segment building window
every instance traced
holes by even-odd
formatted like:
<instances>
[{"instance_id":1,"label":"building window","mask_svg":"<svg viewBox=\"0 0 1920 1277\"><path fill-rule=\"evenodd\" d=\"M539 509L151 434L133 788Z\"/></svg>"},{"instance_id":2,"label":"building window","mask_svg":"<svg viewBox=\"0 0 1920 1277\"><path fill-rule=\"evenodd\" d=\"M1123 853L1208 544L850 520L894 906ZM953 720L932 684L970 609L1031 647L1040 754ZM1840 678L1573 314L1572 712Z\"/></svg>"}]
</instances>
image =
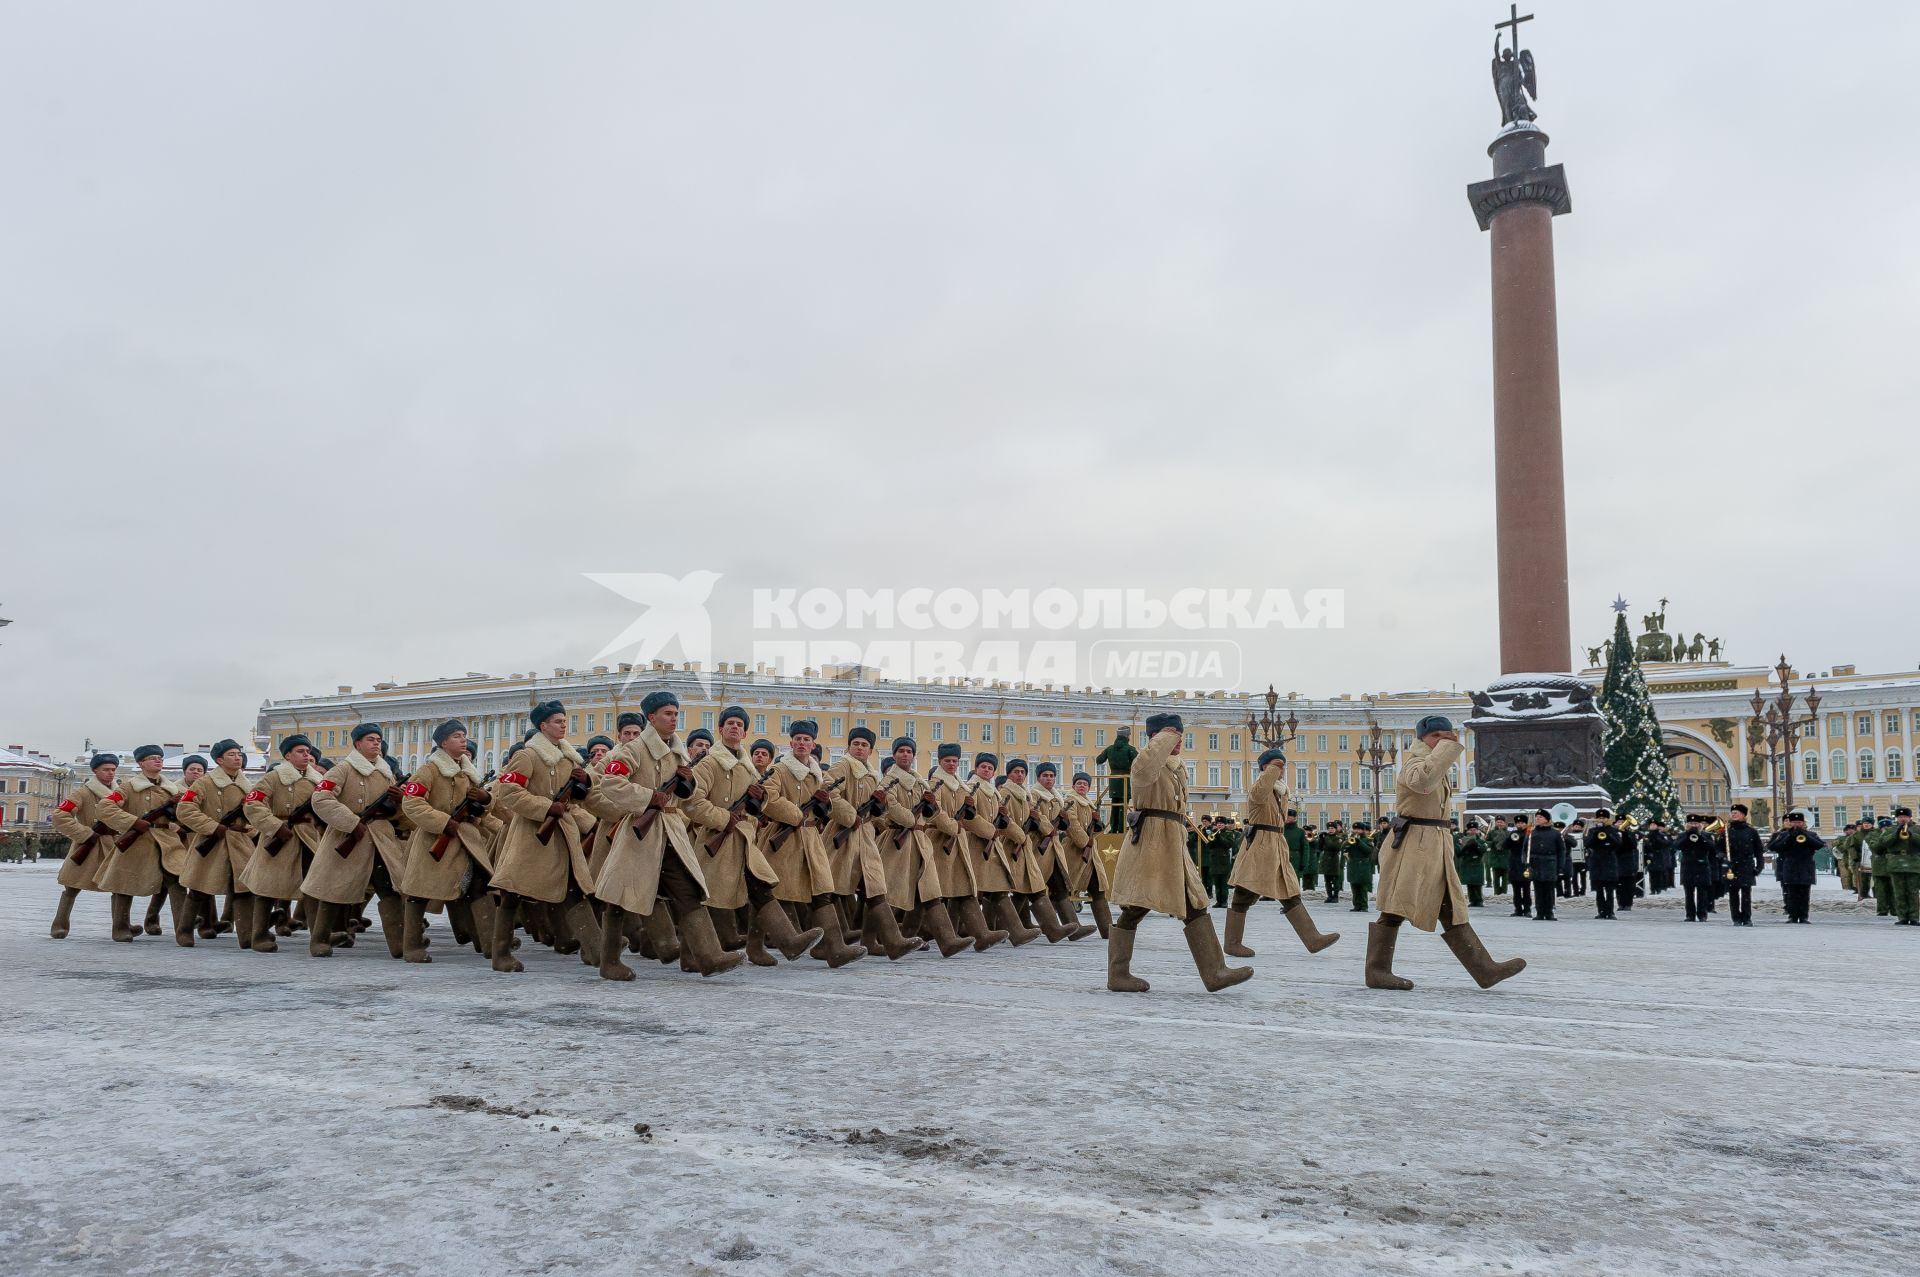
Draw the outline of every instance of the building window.
<instances>
[{"instance_id":1,"label":"building window","mask_svg":"<svg viewBox=\"0 0 1920 1277\"><path fill-rule=\"evenodd\" d=\"M1843 714L1832 714L1827 721L1827 728L1829 737L1840 737L1845 735L1845 719Z\"/></svg>"},{"instance_id":2,"label":"building window","mask_svg":"<svg viewBox=\"0 0 1920 1277\"><path fill-rule=\"evenodd\" d=\"M1229 738L1229 751L1237 753L1241 751L1241 737L1239 733L1232 733Z\"/></svg>"},{"instance_id":3,"label":"building window","mask_svg":"<svg viewBox=\"0 0 1920 1277\"><path fill-rule=\"evenodd\" d=\"M833 716L830 721L830 733L832 738L838 740L843 736L843 730L844 718L840 716Z\"/></svg>"},{"instance_id":4,"label":"building window","mask_svg":"<svg viewBox=\"0 0 1920 1277\"><path fill-rule=\"evenodd\" d=\"M28 809L25 803L16 804L15 815L15 823L24 825L28 819ZM26 783L23 780L22 785Z\"/></svg>"},{"instance_id":5,"label":"building window","mask_svg":"<svg viewBox=\"0 0 1920 1277\"><path fill-rule=\"evenodd\" d=\"M1316 752L1325 753L1328 747L1328 736L1323 733L1316 736Z\"/></svg>"},{"instance_id":6,"label":"building window","mask_svg":"<svg viewBox=\"0 0 1920 1277\"><path fill-rule=\"evenodd\" d=\"M931 740L936 743L944 740L944 722L937 720L931 724Z\"/></svg>"},{"instance_id":7,"label":"building window","mask_svg":"<svg viewBox=\"0 0 1920 1277\"><path fill-rule=\"evenodd\" d=\"M1351 769L1345 765L1338 767L1338 787L1341 792L1349 792L1351 788Z\"/></svg>"},{"instance_id":8,"label":"building window","mask_svg":"<svg viewBox=\"0 0 1920 1277\"><path fill-rule=\"evenodd\" d=\"M701 726L711 732L716 729L716 711L702 711L701 718ZM593 715L589 714L589 730L593 730Z\"/></svg>"},{"instance_id":9,"label":"building window","mask_svg":"<svg viewBox=\"0 0 1920 1277\"><path fill-rule=\"evenodd\" d=\"M903 723L901 734L910 737L916 737L916 721L910 719Z\"/></svg>"},{"instance_id":10,"label":"building window","mask_svg":"<svg viewBox=\"0 0 1920 1277\"><path fill-rule=\"evenodd\" d=\"M867 719L863 716L855 717L855 726L857 727L864 728L868 726Z\"/></svg>"},{"instance_id":11,"label":"building window","mask_svg":"<svg viewBox=\"0 0 1920 1277\"><path fill-rule=\"evenodd\" d=\"M1899 781L1904 779L1903 754L1897 749L1889 749L1887 753L1885 778L1889 781Z\"/></svg>"},{"instance_id":12,"label":"building window","mask_svg":"<svg viewBox=\"0 0 1920 1277\"><path fill-rule=\"evenodd\" d=\"M960 721L957 725L957 741L966 742L970 740L970 724L965 721Z\"/></svg>"},{"instance_id":13,"label":"building window","mask_svg":"<svg viewBox=\"0 0 1920 1277\"><path fill-rule=\"evenodd\" d=\"M1370 770L1362 768L1359 773L1360 792L1367 793L1371 792L1371 774Z\"/></svg>"},{"instance_id":14,"label":"building window","mask_svg":"<svg viewBox=\"0 0 1920 1277\"><path fill-rule=\"evenodd\" d=\"M1210 788L1218 788L1220 784L1221 771L1219 763L1208 763L1208 784Z\"/></svg>"},{"instance_id":15,"label":"building window","mask_svg":"<svg viewBox=\"0 0 1920 1277\"><path fill-rule=\"evenodd\" d=\"M1871 750L1860 750L1858 757L1858 773L1857 778L1859 782L1870 782L1875 779L1874 754Z\"/></svg>"},{"instance_id":16,"label":"building window","mask_svg":"<svg viewBox=\"0 0 1920 1277\"><path fill-rule=\"evenodd\" d=\"M1695 800L1695 784L1691 781L1686 781L1683 786L1684 792L1684 801L1691 803Z\"/></svg>"},{"instance_id":17,"label":"building window","mask_svg":"<svg viewBox=\"0 0 1920 1277\"><path fill-rule=\"evenodd\" d=\"M580 717L578 713L569 714L569 728L570 734L577 736L580 732Z\"/></svg>"},{"instance_id":18,"label":"building window","mask_svg":"<svg viewBox=\"0 0 1920 1277\"><path fill-rule=\"evenodd\" d=\"M894 736L891 721L883 718L879 720L877 734L882 738L889 740Z\"/></svg>"},{"instance_id":19,"label":"building window","mask_svg":"<svg viewBox=\"0 0 1920 1277\"><path fill-rule=\"evenodd\" d=\"M1885 733L1890 736L1898 736L1901 731L1901 717L1898 711L1887 711L1884 716Z\"/></svg>"},{"instance_id":20,"label":"building window","mask_svg":"<svg viewBox=\"0 0 1920 1277\"><path fill-rule=\"evenodd\" d=\"M1874 808L1871 802L1863 803L1860 819L1872 823L1875 819L1875 813Z\"/></svg>"},{"instance_id":21,"label":"building window","mask_svg":"<svg viewBox=\"0 0 1920 1277\"><path fill-rule=\"evenodd\" d=\"M1192 762L1185 764L1187 783L1189 787L1197 786L1197 772L1196 765Z\"/></svg>"},{"instance_id":22,"label":"building window","mask_svg":"<svg viewBox=\"0 0 1920 1277\"><path fill-rule=\"evenodd\" d=\"M1106 728L1096 729L1095 745L1099 746L1105 746L1108 742ZM1081 742L1079 740L1081 729L1075 729L1076 744Z\"/></svg>"},{"instance_id":23,"label":"building window","mask_svg":"<svg viewBox=\"0 0 1920 1277\"><path fill-rule=\"evenodd\" d=\"M1848 823L1847 806L1843 803L1835 806L1835 815L1834 817L1836 826L1844 826Z\"/></svg>"},{"instance_id":24,"label":"building window","mask_svg":"<svg viewBox=\"0 0 1920 1277\"><path fill-rule=\"evenodd\" d=\"M1062 743L1061 730L1058 726L1050 728L1050 745L1054 747L1059 747Z\"/></svg>"},{"instance_id":25,"label":"building window","mask_svg":"<svg viewBox=\"0 0 1920 1277\"><path fill-rule=\"evenodd\" d=\"M1817 805L1809 808L1809 823L1811 827L1818 829L1821 823L1820 816L1820 809Z\"/></svg>"},{"instance_id":26,"label":"building window","mask_svg":"<svg viewBox=\"0 0 1920 1277\"><path fill-rule=\"evenodd\" d=\"M1859 736L1872 735L1872 713L1858 713L1856 717L1856 731Z\"/></svg>"},{"instance_id":27,"label":"building window","mask_svg":"<svg viewBox=\"0 0 1920 1277\"><path fill-rule=\"evenodd\" d=\"M1349 737L1345 734L1338 735L1338 751L1344 753L1348 751L1349 747Z\"/></svg>"},{"instance_id":28,"label":"building window","mask_svg":"<svg viewBox=\"0 0 1920 1277\"><path fill-rule=\"evenodd\" d=\"M1819 778L1818 753L1808 752L1803 755L1803 782L1808 783L1818 783Z\"/></svg>"},{"instance_id":29,"label":"building window","mask_svg":"<svg viewBox=\"0 0 1920 1277\"><path fill-rule=\"evenodd\" d=\"M1394 767L1390 765L1383 769L1381 784L1383 792L1391 792L1394 788Z\"/></svg>"},{"instance_id":30,"label":"building window","mask_svg":"<svg viewBox=\"0 0 1920 1277\"><path fill-rule=\"evenodd\" d=\"M1308 788L1308 768L1303 764L1294 766L1294 788L1296 792L1305 792Z\"/></svg>"},{"instance_id":31,"label":"building window","mask_svg":"<svg viewBox=\"0 0 1920 1277\"><path fill-rule=\"evenodd\" d=\"M1330 787L1330 769L1326 764L1316 766L1316 782L1315 789L1319 792L1326 792Z\"/></svg>"},{"instance_id":32,"label":"building window","mask_svg":"<svg viewBox=\"0 0 1920 1277\"><path fill-rule=\"evenodd\" d=\"M1230 774L1229 784L1232 790L1237 792L1243 789L1243 769L1241 764L1232 764L1229 770Z\"/></svg>"},{"instance_id":33,"label":"building window","mask_svg":"<svg viewBox=\"0 0 1920 1277\"><path fill-rule=\"evenodd\" d=\"M1843 750L1836 749L1831 752L1829 759L1829 782L1834 783L1844 783L1847 777L1846 756Z\"/></svg>"},{"instance_id":34,"label":"building window","mask_svg":"<svg viewBox=\"0 0 1920 1277\"><path fill-rule=\"evenodd\" d=\"M1219 752L1219 733L1208 733L1208 752Z\"/></svg>"},{"instance_id":35,"label":"building window","mask_svg":"<svg viewBox=\"0 0 1920 1277\"><path fill-rule=\"evenodd\" d=\"M1190 752L1195 749L1195 734L1190 731L1184 733L1183 738L1183 747L1186 751Z\"/></svg>"},{"instance_id":36,"label":"building window","mask_svg":"<svg viewBox=\"0 0 1920 1277\"><path fill-rule=\"evenodd\" d=\"M1034 746L1039 744L1039 728L1036 726L1029 726L1028 731L1028 745Z\"/></svg>"},{"instance_id":37,"label":"building window","mask_svg":"<svg viewBox=\"0 0 1920 1277\"><path fill-rule=\"evenodd\" d=\"M1084 732L1083 728L1075 727L1072 731L1072 742L1074 746L1081 747L1085 745ZM1099 743L1104 745L1104 730L1098 734L1100 738Z\"/></svg>"}]
</instances>

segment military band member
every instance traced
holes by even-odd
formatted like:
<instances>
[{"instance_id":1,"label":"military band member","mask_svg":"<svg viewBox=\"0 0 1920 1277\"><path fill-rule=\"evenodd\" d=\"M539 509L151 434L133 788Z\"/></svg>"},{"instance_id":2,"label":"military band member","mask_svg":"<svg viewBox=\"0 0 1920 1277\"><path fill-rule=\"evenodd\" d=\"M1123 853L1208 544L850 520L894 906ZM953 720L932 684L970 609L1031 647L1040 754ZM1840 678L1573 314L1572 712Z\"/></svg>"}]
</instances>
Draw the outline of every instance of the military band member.
<instances>
[{"instance_id":1,"label":"military band member","mask_svg":"<svg viewBox=\"0 0 1920 1277\"><path fill-rule=\"evenodd\" d=\"M1884 866L1891 906L1897 925L1920 925L1920 832L1914 828L1911 808L1903 805L1895 807L1893 824L1874 835L1872 844L1874 886L1878 890Z\"/></svg>"},{"instance_id":2,"label":"military band member","mask_svg":"<svg viewBox=\"0 0 1920 1277\"><path fill-rule=\"evenodd\" d=\"M1585 867L1593 888L1597 909L1596 918L1606 920L1616 919L1616 901L1624 897L1629 899L1633 888L1630 880L1623 879L1623 858L1628 840L1626 833L1615 826L1612 810L1602 807L1595 812L1595 826L1584 835Z\"/></svg>"},{"instance_id":3,"label":"military band member","mask_svg":"<svg viewBox=\"0 0 1920 1277\"><path fill-rule=\"evenodd\" d=\"M302 852L314 849L319 843L319 825L312 812L310 800L324 774L314 767L312 744L304 734L294 733L280 741L281 762L269 768L246 794L245 816L254 836L254 851L234 880L244 895L236 894L236 901L243 906L237 921L244 935L250 925L254 952L277 951L272 922L276 907L297 897L306 870Z\"/></svg>"},{"instance_id":4,"label":"military band member","mask_svg":"<svg viewBox=\"0 0 1920 1277\"><path fill-rule=\"evenodd\" d=\"M1343 872L1343 858L1356 840L1354 835L1343 828L1343 822L1337 819L1329 822L1327 830L1320 835L1317 847L1318 857L1316 867L1325 884L1325 903L1337 903Z\"/></svg>"},{"instance_id":5,"label":"military band member","mask_svg":"<svg viewBox=\"0 0 1920 1277\"><path fill-rule=\"evenodd\" d=\"M180 847L171 823L178 791L162 778L163 752L158 745L142 745L132 753L139 770L134 776L118 779L114 790L99 806L96 817L112 831L97 844L104 856L97 880L98 889L111 894L112 939L130 942L142 929L131 922L131 903L135 896L158 897L167 885L167 875L161 866L163 851ZM180 935L182 921L187 921L185 945L193 944L191 919L182 900L176 907L176 938ZM134 835L125 847L121 847L122 835Z\"/></svg>"},{"instance_id":6,"label":"military band member","mask_svg":"<svg viewBox=\"0 0 1920 1277\"><path fill-rule=\"evenodd\" d=\"M1786 923L1809 923L1810 892L1817 878L1816 853L1826 845L1817 834L1807 828L1805 813L1798 811L1788 813L1783 828L1777 831L1769 841L1768 848L1774 853L1776 878L1782 886Z\"/></svg>"},{"instance_id":7,"label":"military band member","mask_svg":"<svg viewBox=\"0 0 1920 1277\"><path fill-rule=\"evenodd\" d=\"M1722 836L1727 892L1731 922L1737 926L1751 927L1751 893L1762 866L1764 854L1759 834L1748 822L1746 804L1735 803L1730 806Z\"/></svg>"},{"instance_id":8,"label":"military band member","mask_svg":"<svg viewBox=\"0 0 1920 1277\"><path fill-rule=\"evenodd\" d=\"M1130 968L1138 924L1152 910L1182 919L1189 949L1205 988L1216 992L1251 978L1252 967L1228 967L1212 922L1205 889L1184 845L1184 814L1187 807L1186 772L1178 757L1183 745L1184 724L1177 714L1153 714L1145 722L1150 744L1133 762L1130 779L1133 804L1130 826L1114 871L1113 900L1122 909L1109 938L1108 989L1119 992L1147 992L1148 982L1133 975Z\"/></svg>"},{"instance_id":9,"label":"military band member","mask_svg":"<svg viewBox=\"0 0 1920 1277\"><path fill-rule=\"evenodd\" d=\"M403 909L384 864L403 863L404 849L393 823L404 797L398 778L384 758L382 729L374 723L360 723L349 732L351 748L345 758L328 771L313 793L312 809L325 828L299 891L309 900L309 953L315 957L330 957L336 943L351 946L350 916L356 915L372 891L379 896L382 921L387 924L390 951L400 948L403 937ZM376 889L376 867L382 869Z\"/></svg>"},{"instance_id":10,"label":"military band member","mask_svg":"<svg viewBox=\"0 0 1920 1277\"><path fill-rule=\"evenodd\" d=\"M1506 815L1496 815L1492 828L1486 834L1483 840L1485 847L1485 880L1490 886L1492 895L1497 897L1506 893L1508 889L1507 859L1505 843L1509 833Z\"/></svg>"},{"instance_id":11,"label":"military band member","mask_svg":"<svg viewBox=\"0 0 1920 1277\"><path fill-rule=\"evenodd\" d=\"M1641 842L1641 851L1644 858L1648 877L1649 894L1659 895L1674 886L1675 861L1672 837L1667 832L1664 820L1657 818L1647 820L1647 831Z\"/></svg>"},{"instance_id":12,"label":"military band member","mask_svg":"<svg viewBox=\"0 0 1920 1277\"><path fill-rule=\"evenodd\" d=\"M821 829L831 815L832 796L813 752L819 726L811 719L796 719L789 726L789 751L772 767L764 786L767 796L763 806L761 840L768 863L778 877L775 897L789 907L790 917L804 910L822 936L810 954L835 969L866 956L866 949L846 938L835 901L833 875Z\"/></svg>"},{"instance_id":13,"label":"military band member","mask_svg":"<svg viewBox=\"0 0 1920 1277\"><path fill-rule=\"evenodd\" d=\"M607 759L596 787L601 803L616 815L607 861L592 890L605 905L598 965L603 979L631 981L634 972L619 960L625 944L623 914L650 915L665 904L676 922L684 959L703 977L724 973L741 963L744 953L723 951L707 903L707 888L699 854L695 851L682 804L696 793L697 782L678 732L680 705L674 693L658 689L644 697L641 708L648 725L636 740L619 745Z\"/></svg>"},{"instance_id":14,"label":"military band member","mask_svg":"<svg viewBox=\"0 0 1920 1277\"><path fill-rule=\"evenodd\" d=\"M1450 810L1453 791L1447 775L1464 750L1450 718L1429 714L1415 725L1416 742L1402 756L1392 837L1381 852L1380 919L1370 926L1365 981L1369 988L1410 989L1413 983L1391 972L1398 930L1404 921L1429 932L1438 924L1449 949L1482 988L1491 987L1525 968L1524 958L1495 963L1466 919L1466 897L1453 868Z\"/></svg>"},{"instance_id":15,"label":"military band member","mask_svg":"<svg viewBox=\"0 0 1920 1277\"><path fill-rule=\"evenodd\" d=\"M1532 909L1533 889L1529 870L1528 847L1530 835L1528 818L1523 814L1517 814L1507 829L1499 851L1505 855L1507 872L1513 896L1513 917L1528 917Z\"/></svg>"},{"instance_id":16,"label":"military band member","mask_svg":"<svg viewBox=\"0 0 1920 1277\"><path fill-rule=\"evenodd\" d=\"M1095 929L1079 922L1070 897L1076 889L1069 884L1065 857L1069 855L1067 833L1071 822L1068 813L1071 800L1067 792L1057 787L1058 766L1044 760L1035 767L1034 782L1029 788L1034 826L1033 851L1037 877L1044 885L1045 902L1066 941L1077 941L1093 934Z\"/></svg>"},{"instance_id":17,"label":"military band member","mask_svg":"<svg viewBox=\"0 0 1920 1277\"><path fill-rule=\"evenodd\" d=\"M246 753L231 737L215 743L210 750L214 766L184 794L175 814L186 831L185 841L189 852L180 878L199 923L202 939L210 931L224 929L216 919L215 897L226 896L234 917L235 938L243 949L252 947L251 925L241 925L241 918L251 921L251 902L237 881L254 849L244 829L246 796L251 789L244 772Z\"/></svg>"},{"instance_id":18,"label":"military band member","mask_svg":"<svg viewBox=\"0 0 1920 1277\"><path fill-rule=\"evenodd\" d=\"M412 829L397 887L400 898L400 957L411 963L430 963L425 935L425 913L429 904L446 907L463 898L468 871L474 863L492 863L492 842L485 823L492 800L471 757L467 732L460 719L439 723L430 734L435 748L402 787L401 817ZM511 955L513 910L510 901L502 924L495 899L492 932L485 942L496 969L519 969ZM383 899L379 908L392 952L392 905ZM502 953L513 967L501 968ZM505 945L500 944L500 930L506 929ZM502 760L503 767L512 766L512 756Z\"/></svg>"},{"instance_id":19,"label":"military band member","mask_svg":"<svg viewBox=\"0 0 1920 1277\"><path fill-rule=\"evenodd\" d=\"M1386 836L1386 830L1382 829L1377 835L1370 831L1364 821L1356 822L1357 837L1346 856L1346 878L1355 902L1349 911L1366 913L1368 909L1368 897L1372 890L1378 865L1378 851Z\"/></svg>"},{"instance_id":20,"label":"military band member","mask_svg":"<svg viewBox=\"0 0 1920 1277\"><path fill-rule=\"evenodd\" d=\"M990 840L994 833L991 821L982 816L973 803L973 786L959 774L964 750L956 743L947 742L937 746L937 764L927 781L935 803L928 817L941 891L960 933L969 937L980 953L1009 938L1007 932L989 927L980 896L972 842Z\"/></svg>"},{"instance_id":21,"label":"military band member","mask_svg":"<svg viewBox=\"0 0 1920 1277\"><path fill-rule=\"evenodd\" d=\"M1481 907L1483 903L1482 889L1485 879L1486 843L1477 818L1468 817L1462 833L1456 838L1454 855L1456 870L1467 892L1469 908Z\"/></svg>"},{"instance_id":22,"label":"military band member","mask_svg":"<svg viewBox=\"0 0 1920 1277\"><path fill-rule=\"evenodd\" d=\"M1258 774L1246 803L1247 831L1231 874L1232 901L1226 917L1224 953L1236 957L1255 957L1257 952L1243 942L1248 912L1259 899L1275 900L1309 953L1317 953L1338 941L1339 933L1320 933L1304 906L1301 885L1292 867L1282 814L1289 796L1285 786L1286 761L1282 749L1269 747L1257 760Z\"/></svg>"},{"instance_id":23,"label":"military band member","mask_svg":"<svg viewBox=\"0 0 1920 1277\"><path fill-rule=\"evenodd\" d=\"M54 831L69 840L69 850L57 875L62 891L49 932L52 939L65 939L70 931L72 906L82 890L99 890L97 883L100 867L106 858L100 847L112 829L101 820L101 807L114 792L113 783L119 764L118 755L97 752L89 759L92 776L57 806L52 818Z\"/></svg>"},{"instance_id":24,"label":"military band member","mask_svg":"<svg viewBox=\"0 0 1920 1277\"><path fill-rule=\"evenodd\" d=\"M771 764L756 772L746 758L747 711L736 704L720 712L717 743L693 766L694 794L682 805L700 862L709 911L749 910L745 954L756 965L778 965L765 946L768 940L790 961L796 960L823 937L819 930L798 931L773 894L777 876L762 851L758 818L767 793L761 777Z\"/></svg>"},{"instance_id":25,"label":"military band member","mask_svg":"<svg viewBox=\"0 0 1920 1277\"><path fill-rule=\"evenodd\" d=\"M1712 900L1723 874L1719 841L1706 831L1704 815L1690 813L1685 818L1685 829L1677 845L1680 876L1684 899L1686 921L1704 921L1710 911Z\"/></svg>"},{"instance_id":26,"label":"military band member","mask_svg":"<svg viewBox=\"0 0 1920 1277\"><path fill-rule=\"evenodd\" d=\"M1557 920L1557 881L1568 856L1564 833L1552 821L1550 812L1539 808L1534 814L1532 827L1527 832L1525 868L1522 875L1530 886L1534 904L1533 920Z\"/></svg>"}]
</instances>

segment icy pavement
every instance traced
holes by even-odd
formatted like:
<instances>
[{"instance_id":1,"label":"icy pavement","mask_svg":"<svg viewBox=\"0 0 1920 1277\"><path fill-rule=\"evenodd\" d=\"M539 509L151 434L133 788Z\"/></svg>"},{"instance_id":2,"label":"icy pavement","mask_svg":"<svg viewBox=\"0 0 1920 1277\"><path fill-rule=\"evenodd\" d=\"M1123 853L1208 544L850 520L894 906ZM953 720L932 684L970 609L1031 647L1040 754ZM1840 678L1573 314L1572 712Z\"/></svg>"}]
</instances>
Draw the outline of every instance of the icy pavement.
<instances>
[{"instance_id":1,"label":"icy pavement","mask_svg":"<svg viewBox=\"0 0 1920 1277\"><path fill-rule=\"evenodd\" d=\"M104 896L84 896L69 941L50 942L54 865L0 867L0 998L12 1080L0 1104L0 1250L7 1273L209 1273L1200 1274L1913 1272L1920 1133L1920 934L1841 905L1829 879L1812 926L1786 926L1762 904L1753 929L1683 922L1671 896L1611 923L1592 920L1592 898L1567 902L1556 925L1476 911L1493 953L1526 955L1530 970L1492 992L1477 991L1437 938L1408 931L1399 966L1419 987L1405 995L1361 988L1365 917L1315 905L1341 943L1309 958L1270 904L1251 915L1256 979L1222 995L1203 992L1170 920L1143 926L1135 969L1155 983L1143 997L1106 994L1100 942L859 963L838 974L810 962L704 980L648 964L625 986L529 943L525 975L499 976L437 926L430 967L392 962L376 938L321 962L298 940L272 955L238 952L230 937L179 950L168 936L111 944Z\"/></svg>"}]
</instances>

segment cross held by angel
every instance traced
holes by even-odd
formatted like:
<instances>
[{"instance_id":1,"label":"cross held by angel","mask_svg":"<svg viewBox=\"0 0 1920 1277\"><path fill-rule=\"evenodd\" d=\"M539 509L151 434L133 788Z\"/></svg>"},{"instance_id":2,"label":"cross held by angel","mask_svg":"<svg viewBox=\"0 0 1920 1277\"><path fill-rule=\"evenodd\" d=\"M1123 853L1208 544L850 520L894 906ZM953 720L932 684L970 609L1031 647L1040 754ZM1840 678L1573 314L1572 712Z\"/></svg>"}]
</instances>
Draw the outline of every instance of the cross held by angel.
<instances>
[{"instance_id":1,"label":"cross held by angel","mask_svg":"<svg viewBox=\"0 0 1920 1277\"><path fill-rule=\"evenodd\" d=\"M1530 123L1538 118L1529 101L1538 96L1535 62L1531 50L1517 48L1519 24L1533 19L1533 15L1518 15L1517 5L1510 5L1510 20L1496 24L1496 39L1492 69L1492 77L1501 108L1503 126ZM1512 46L1503 46L1502 28L1512 28Z\"/></svg>"}]
</instances>

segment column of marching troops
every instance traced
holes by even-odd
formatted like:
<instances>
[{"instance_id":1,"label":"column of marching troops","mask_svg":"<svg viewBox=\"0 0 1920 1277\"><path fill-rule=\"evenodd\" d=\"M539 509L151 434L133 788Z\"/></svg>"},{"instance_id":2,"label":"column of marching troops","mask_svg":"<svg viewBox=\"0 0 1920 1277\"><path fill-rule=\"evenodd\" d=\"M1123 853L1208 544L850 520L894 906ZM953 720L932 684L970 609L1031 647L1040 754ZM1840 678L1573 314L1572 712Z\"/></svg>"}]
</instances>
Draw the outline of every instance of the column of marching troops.
<instances>
[{"instance_id":1,"label":"column of marching troops","mask_svg":"<svg viewBox=\"0 0 1920 1277\"><path fill-rule=\"evenodd\" d=\"M182 782L164 780L158 746L135 749L136 776L119 777L116 757L95 756L93 777L56 811L56 829L70 840L51 936L64 939L80 891L108 893L114 941L161 933L161 902L170 901L179 946L233 931L240 947L263 953L303 928L316 958L353 943L371 902L392 957L429 963L426 915L437 913L498 972L521 972L521 936L580 958L609 980L631 980L630 953L707 975L809 955L836 969L876 951L895 960L934 944L944 957L1010 944L1106 937L1110 990L1146 991L1131 969L1136 926L1152 911L1179 919L1202 983L1217 991L1248 979L1245 920L1257 901L1273 900L1310 954L1340 938L1317 930L1303 899L1324 874L1327 904L1338 902L1342 873L1363 913L1378 870L1378 919L1369 924L1364 982L1372 988L1412 988L1391 969L1401 925L1435 931L1482 988L1519 973L1525 960L1494 961L1467 920L1486 883L1514 893L1515 914L1553 919L1555 901L1579 888L1566 837L1543 809L1526 822L1453 825L1448 772L1463 748L1445 716L1423 718L1402 764L1391 830L1303 830L1287 804L1284 752L1265 752L1239 828L1190 826L1179 716L1149 716L1146 747L1132 759L1127 828L1112 869L1094 850L1102 819L1085 772L1061 788L1056 766L977 753L966 771L959 745L939 745L936 766L921 774L912 738L896 738L883 759L873 732L855 727L832 766L821 766L813 720L793 721L786 750L747 737L748 714L736 705L721 712L716 731L680 732L677 698L658 690L582 753L566 740L567 711L555 700L534 707L530 730L491 777L480 776L458 719L437 726L430 756L403 782L375 723L353 728L346 758L325 766L304 734L279 741L282 761L250 779L236 740L186 760ZM1640 839L1602 810L1579 840L1602 918L1632 907L1643 862L1655 892L1669 887L1677 864L1691 921L1725 897L1736 924L1751 925L1751 887L1763 864L1760 838L1736 803L1723 822L1689 816L1678 840L1653 821ZM1906 808L1858 849L1904 924L1912 926L1920 853ZM1804 922L1818 836L1794 818L1771 839L1791 921ZM1224 947L1209 914L1210 896L1227 910ZM1087 895L1095 925L1081 923L1077 898Z\"/></svg>"}]
</instances>

